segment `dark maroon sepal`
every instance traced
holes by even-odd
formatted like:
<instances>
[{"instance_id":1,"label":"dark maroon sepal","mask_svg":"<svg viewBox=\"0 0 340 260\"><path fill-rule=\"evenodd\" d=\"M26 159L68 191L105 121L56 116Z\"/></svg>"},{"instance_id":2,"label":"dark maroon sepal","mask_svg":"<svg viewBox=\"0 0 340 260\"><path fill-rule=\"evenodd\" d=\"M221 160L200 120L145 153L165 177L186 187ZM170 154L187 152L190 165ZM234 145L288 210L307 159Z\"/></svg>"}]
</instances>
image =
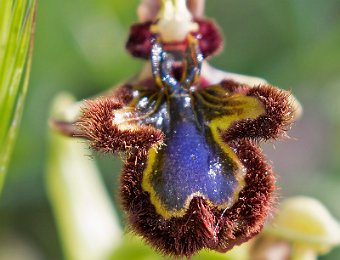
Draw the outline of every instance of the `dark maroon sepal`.
<instances>
[{"instance_id":1,"label":"dark maroon sepal","mask_svg":"<svg viewBox=\"0 0 340 260\"><path fill-rule=\"evenodd\" d=\"M214 21L205 19L199 20L198 19L194 21L197 22L199 26L199 32L194 34L199 40L199 44L200 50L205 58L217 54L223 47L223 39L219 29Z\"/></svg>"},{"instance_id":2,"label":"dark maroon sepal","mask_svg":"<svg viewBox=\"0 0 340 260\"><path fill-rule=\"evenodd\" d=\"M152 41L153 35L150 30L150 27L153 23L149 21L149 22L133 24L130 28L130 33L126 44L126 48L131 55L137 58L148 59L150 58L150 56L152 45ZM215 23L211 20L203 19L198 20L194 20L199 24L199 32L192 34L199 39L199 46L204 58L206 58L215 54L221 50L223 46L223 39L220 32ZM183 46L179 43L173 43L177 46ZM186 45L186 40L182 43ZM171 42L170 45L174 45Z\"/></svg>"},{"instance_id":3,"label":"dark maroon sepal","mask_svg":"<svg viewBox=\"0 0 340 260\"><path fill-rule=\"evenodd\" d=\"M152 45L151 43L152 39L152 34L150 30L150 26L152 25L152 21L150 21L143 23L139 23L133 24L130 28L130 33L126 44L126 48L131 55L137 58L148 59L150 58L150 56Z\"/></svg>"}]
</instances>

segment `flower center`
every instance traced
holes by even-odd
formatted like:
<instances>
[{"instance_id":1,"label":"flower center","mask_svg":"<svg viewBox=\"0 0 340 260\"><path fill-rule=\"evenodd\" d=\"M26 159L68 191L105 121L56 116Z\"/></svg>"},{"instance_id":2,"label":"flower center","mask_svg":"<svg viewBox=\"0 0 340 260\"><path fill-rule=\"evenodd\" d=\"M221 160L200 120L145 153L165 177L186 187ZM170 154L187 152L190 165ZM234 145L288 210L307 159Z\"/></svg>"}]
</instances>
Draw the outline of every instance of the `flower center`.
<instances>
[{"instance_id":1,"label":"flower center","mask_svg":"<svg viewBox=\"0 0 340 260\"><path fill-rule=\"evenodd\" d=\"M179 42L185 40L186 36L191 32L198 30L198 25L193 22L193 17L188 9L186 4L186 0L162 0L162 6L158 15L158 20L157 24L152 27L152 31L159 34L163 42Z\"/></svg>"}]
</instances>

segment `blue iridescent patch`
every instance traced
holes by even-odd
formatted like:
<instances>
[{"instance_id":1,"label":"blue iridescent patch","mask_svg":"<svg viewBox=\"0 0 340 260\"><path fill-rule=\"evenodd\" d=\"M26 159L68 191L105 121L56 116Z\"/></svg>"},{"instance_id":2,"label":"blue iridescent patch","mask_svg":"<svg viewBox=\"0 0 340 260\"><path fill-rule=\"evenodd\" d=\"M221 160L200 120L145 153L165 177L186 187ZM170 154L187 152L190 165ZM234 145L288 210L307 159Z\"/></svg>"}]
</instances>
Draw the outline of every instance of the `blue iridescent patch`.
<instances>
[{"instance_id":1,"label":"blue iridescent patch","mask_svg":"<svg viewBox=\"0 0 340 260\"><path fill-rule=\"evenodd\" d=\"M171 128L164 145L159 150L157 154L153 172L150 181L159 199L165 208L171 211L177 211L186 207L193 194L202 196L215 205L223 205L233 200L233 196L238 183L235 177L234 172L236 168L233 162L222 151L212 139L208 129L203 126L199 126L194 117L191 107L177 106L174 112L177 116L172 116Z\"/></svg>"},{"instance_id":2,"label":"blue iridescent patch","mask_svg":"<svg viewBox=\"0 0 340 260\"><path fill-rule=\"evenodd\" d=\"M186 53L170 52L164 52L159 44L155 43L153 51L153 74L160 89L145 91L138 91L132 104L138 109L137 119L139 124L152 126L163 131L166 137L162 146L148 150L148 159L143 175L142 188L150 194L150 199L157 212L165 218L180 217L185 214L192 199L196 196L204 197L211 206L223 209L228 208L238 199L238 195L244 184L243 175L243 166L234 152L227 143L222 140L221 132L225 131L236 121L248 118L255 118L264 112L262 105L256 99L242 95L232 95L220 85L197 89L193 83L197 80L200 70L202 60L199 51L195 48L195 44L190 45ZM168 62L178 59L183 61L183 54L187 62L183 64L183 74L180 80L175 77Z\"/></svg>"},{"instance_id":3,"label":"blue iridescent patch","mask_svg":"<svg viewBox=\"0 0 340 260\"><path fill-rule=\"evenodd\" d=\"M190 94L173 95L170 99L164 99L157 112L148 118L148 122L154 122L155 126L158 117L162 116L161 111L166 108L170 116L166 118L162 117L162 127L157 126L163 130L166 135L165 144L160 147L156 151L152 147L149 152L149 157L143 178L143 188L150 193L151 199L157 210L161 214L165 217L180 216L184 214L194 196L199 196L203 197L212 205L219 207L227 207L231 205L237 197L239 191L242 187L243 183L242 176L242 168L238 162L227 153L214 138L208 121L203 120L198 118L194 112L192 104L194 97Z\"/></svg>"}]
</instances>

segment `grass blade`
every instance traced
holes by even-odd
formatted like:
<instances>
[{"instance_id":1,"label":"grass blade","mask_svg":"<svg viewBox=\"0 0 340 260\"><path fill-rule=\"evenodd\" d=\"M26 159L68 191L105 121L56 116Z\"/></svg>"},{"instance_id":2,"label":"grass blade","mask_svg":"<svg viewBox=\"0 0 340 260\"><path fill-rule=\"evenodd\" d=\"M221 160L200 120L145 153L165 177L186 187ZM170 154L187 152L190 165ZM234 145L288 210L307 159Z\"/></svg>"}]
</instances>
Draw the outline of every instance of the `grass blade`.
<instances>
[{"instance_id":1,"label":"grass blade","mask_svg":"<svg viewBox=\"0 0 340 260\"><path fill-rule=\"evenodd\" d=\"M25 97L27 92L32 56L35 22L36 0L19 0L15 1L11 0L0 0L0 195L3 187L10 156L14 145L23 110Z\"/></svg>"}]
</instances>

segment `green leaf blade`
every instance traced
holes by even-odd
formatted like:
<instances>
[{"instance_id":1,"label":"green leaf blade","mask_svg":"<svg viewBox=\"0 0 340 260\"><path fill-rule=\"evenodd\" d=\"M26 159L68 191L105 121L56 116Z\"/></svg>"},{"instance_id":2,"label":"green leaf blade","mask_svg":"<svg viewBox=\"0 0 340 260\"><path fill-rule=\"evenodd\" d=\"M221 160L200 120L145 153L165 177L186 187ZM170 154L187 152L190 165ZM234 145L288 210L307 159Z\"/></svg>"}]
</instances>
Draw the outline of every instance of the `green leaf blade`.
<instances>
[{"instance_id":1,"label":"green leaf blade","mask_svg":"<svg viewBox=\"0 0 340 260\"><path fill-rule=\"evenodd\" d=\"M35 24L36 0L29 1L25 0L19 0L14 2L11 0L2 0L0 3L0 68L0 194L4 184L5 175L11 152L12 151L22 115L24 102L26 96L31 66L34 30Z\"/></svg>"}]
</instances>

